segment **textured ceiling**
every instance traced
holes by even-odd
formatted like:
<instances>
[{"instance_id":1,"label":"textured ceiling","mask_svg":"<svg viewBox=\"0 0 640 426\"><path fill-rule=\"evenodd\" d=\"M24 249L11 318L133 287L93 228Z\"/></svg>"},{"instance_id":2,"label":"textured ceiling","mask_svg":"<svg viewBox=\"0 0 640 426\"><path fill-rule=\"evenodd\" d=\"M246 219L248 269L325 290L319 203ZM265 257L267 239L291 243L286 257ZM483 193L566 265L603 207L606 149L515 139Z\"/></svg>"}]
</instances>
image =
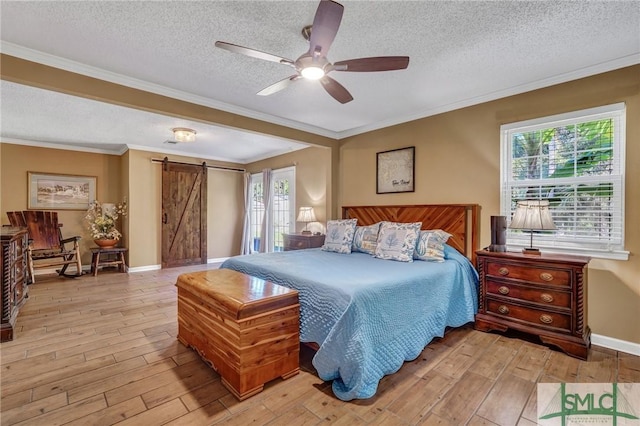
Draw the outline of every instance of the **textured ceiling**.
<instances>
[{"instance_id":1,"label":"textured ceiling","mask_svg":"<svg viewBox=\"0 0 640 426\"><path fill-rule=\"evenodd\" d=\"M345 9L340 29L328 55L330 62L367 56L406 55L412 59L407 70L375 73L331 73L355 97L353 101L343 106L330 97L317 82L299 80L283 91L263 98L255 93L292 73L290 67L228 52L214 47L216 39L295 59L309 47L300 34L302 26L312 23L318 1L159 1L127 2L99 1L67 2L1 1L0 5L2 52L138 88L339 139L346 136L634 64L640 63L640 2L636 1L341 1ZM3 139L90 146L111 151L123 150L124 145L244 163L304 147L293 142L137 111L2 81L2 121L0 129ZM198 143L186 145L164 145L174 126L194 127L198 132Z\"/></svg>"}]
</instances>

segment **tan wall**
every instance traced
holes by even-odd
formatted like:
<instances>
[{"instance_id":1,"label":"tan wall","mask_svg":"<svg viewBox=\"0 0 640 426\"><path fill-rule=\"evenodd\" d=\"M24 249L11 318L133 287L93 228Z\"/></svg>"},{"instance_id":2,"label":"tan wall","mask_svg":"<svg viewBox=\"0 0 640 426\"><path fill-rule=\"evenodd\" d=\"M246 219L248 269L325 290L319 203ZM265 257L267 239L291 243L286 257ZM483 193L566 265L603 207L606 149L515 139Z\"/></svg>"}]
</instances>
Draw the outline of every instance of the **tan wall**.
<instances>
[{"instance_id":1,"label":"tan wall","mask_svg":"<svg viewBox=\"0 0 640 426\"><path fill-rule=\"evenodd\" d=\"M122 199L120 183L121 165L119 156L53 149L1 143L0 148L2 154L1 173L2 177L1 212L1 224L8 224L7 211L27 210L28 193L27 172L66 174L93 176L97 177L96 198L103 202L117 202ZM62 229L64 237L78 235L82 236L81 245L82 259L84 264L89 264L91 259L89 248L93 246L92 239L83 221L85 211L69 210L59 210L59 221L64 225Z\"/></svg>"},{"instance_id":2,"label":"tan wall","mask_svg":"<svg viewBox=\"0 0 640 426\"><path fill-rule=\"evenodd\" d=\"M129 227L130 231L129 258L129 267L141 267L161 264L162 228L161 219L162 197L162 164L150 162L152 158L164 158L163 154L129 149L129 184L130 204ZM208 258L219 258L239 254L242 222L243 200L242 173L208 169L207 214L207 242ZM201 164L203 159L179 156L170 156L168 160L197 164ZM229 167L240 167L236 164L208 161L207 165L221 165Z\"/></svg>"},{"instance_id":3,"label":"tan wall","mask_svg":"<svg viewBox=\"0 0 640 426\"><path fill-rule=\"evenodd\" d=\"M120 226L123 236L121 245L128 248L128 266L133 267L155 266L161 264L161 165L150 162L152 158L163 158L160 154L142 151L129 151L121 156L52 149L2 143L0 147L2 193L0 197L2 224L8 224L7 211L27 209L27 171L97 176L97 200L116 202L128 197L129 213ZM219 258L238 254L240 250L242 197L242 174L238 173L208 169L208 258ZM63 236L82 235L81 247L83 264L89 265L91 257L89 248L94 246L83 221L85 211L75 211L59 210L59 219L64 224ZM196 163L202 163L201 159L175 156L169 160ZM238 167L234 164L207 161L207 163Z\"/></svg>"},{"instance_id":4,"label":"tan wall","mask_svg":"<svg viewBox=\"0 0 640 426\"><path fill-rule=\"evenodd\" d=\"M331 148L311 147L301 150L253 163L247 165L247 170L252 173L259 172L265 168L278 169L296 165L296 211L301 206L313 206L316 217L319 226L310 225L309 229L313 231L322 232L326 224L327 218L331 218L331 204L328 196L331 192L332 181L331 176ZM296 230L301 231L304 227L304 223L296 223Z\"/></svg>"},{"instance_id":5,"label":"tan wall","mask_svg":"<svg viewBox=\"0 0 640 426\"><path fill-rule=\"evenodd\" d=\"M482 207L481 246L490 244L490 216L500 214L500 125L523 120L625 101L627 108L626 178L625 185L626 249L632 253L628 261L593 259L589 267L588 300L588 323L594 333L633 342L640 343L640 217L640 86L640 66L636 66L451 112L348 138L342 141L341 158L340 204L345 205L448 203L479 203ZM376 195L375 178L376 152L408 146L416 146L416 193Z\"/></svg>"},{"instance_id":6,"label":"tan wall","mask_svg":"<svg viewBox=\"0 0 640 426\"><path fill-rule=\"evenodd\" d=\"M333 177L337 176L338 155L338 143L335 139L247 117L184 101L105 81L0 53L0 78L9 81L119 105L170 116L184 118L205 123L212 123L307 143L318 146L331 147L333 156L332 169ZM337 179L333 179L334 187L326 193L331 201L329 208L336 209Z\"/></svg>"}]
</instances>

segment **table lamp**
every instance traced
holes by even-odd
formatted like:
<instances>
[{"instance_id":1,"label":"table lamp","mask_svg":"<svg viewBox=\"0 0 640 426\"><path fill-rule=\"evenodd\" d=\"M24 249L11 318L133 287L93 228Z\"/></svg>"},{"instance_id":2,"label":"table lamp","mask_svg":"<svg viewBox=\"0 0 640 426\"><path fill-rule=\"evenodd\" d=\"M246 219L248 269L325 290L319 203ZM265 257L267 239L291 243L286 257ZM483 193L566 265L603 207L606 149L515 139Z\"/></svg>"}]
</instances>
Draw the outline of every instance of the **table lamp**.
<instances>
[{"instance_id":1,"label":"table lamp","mask_svg":"<svg viewBox=\"0 0 640 426\"><path fill-rule=\"evenodd\" d=\"M297 219L298 222L305 222L305 229L301 233L307 235L312 233L307 228L308 222L315 222L316 218L312 207L299 207L299 213Z\"/></svg>"},{"instance_id":2,"label":"table lamp","mask_svg":"<svg viewBox=\"0 0 640 426\"><path fill-rule=\"evenodd\" d=\"M532 247L533 231L548 230L556 230L549 208L549 200L523 200L517 202L516 211L515 210L509 229L529 230L530 234L530 247L523 248L523 253L529 255L540 255L540 249Z\"/></svg>"}]
</instances>

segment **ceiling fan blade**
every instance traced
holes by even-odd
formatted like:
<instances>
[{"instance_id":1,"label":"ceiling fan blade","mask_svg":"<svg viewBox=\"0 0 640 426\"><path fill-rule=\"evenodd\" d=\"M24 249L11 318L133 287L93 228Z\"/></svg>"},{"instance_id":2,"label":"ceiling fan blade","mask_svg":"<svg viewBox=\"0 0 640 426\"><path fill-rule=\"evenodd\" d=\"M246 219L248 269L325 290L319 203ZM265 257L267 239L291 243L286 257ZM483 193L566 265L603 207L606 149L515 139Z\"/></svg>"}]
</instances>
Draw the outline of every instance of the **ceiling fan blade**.
<instances>
[{"instance_id":1,"label":"ceiling fan blade","mask_svg":"<svg viewBox=\"0 0 640 426\"><path fill-rule=\"evenodd\" d=\"M301 78L301 76L297 74L291 76L277 82L261 90L261 91L256 94L262 96L267 96L273 94L282 90L289 86L293 82Z\"/></svg>"},{"instance_id":2,"label":"ceiling fan blade","mask_svg":"<svg viewBox=\"0 0 640 426\"><path fill-rule=\"evenodd\" d=\"M325 76L320 79L322 85L329 94L339 102L343 104L347 103L353 100L352 95L339 83L335 80L327 76Z\"/></svg>"},{"instance_id":3,"label":"ceiling fan blade","mask_svg":"<svg viewBox=\"0 0 640 426\"><path fill-rule=\"evenodd\" d=\"M259 59L280 63L288 65L293 66L294 62L292 60L267 53L259 51L254 49L241 46L230 43L220 41L216 41L215 46L231 52L241 54Z\"/></svg>"},{"instance_id":4,"label":"ceiling fan blade","mask_svg":"<svg viewBox=\"0 0 640 426\"><path fill-rule=\"evenodd\" d=\"M313 57L317 55L322 57L326 57L328 51L335 38L340 25L344 9L342 5L331 0L321 0L315 15L311 30L309 54Z\"/></svg>"},{"instance_id":5,"label":"ceiling fan blade","mask_svg":"<svg viewBox=\"0 0 640 426\"><path fill-rule=\"evenodd\" d=\"M387 56L385 57L373 57L354 59L337 62L333 64L333 69L336 71L359 72L370 72L406 69L409 63L409 57L405 56Z\"/></svg>"}]
</instances>

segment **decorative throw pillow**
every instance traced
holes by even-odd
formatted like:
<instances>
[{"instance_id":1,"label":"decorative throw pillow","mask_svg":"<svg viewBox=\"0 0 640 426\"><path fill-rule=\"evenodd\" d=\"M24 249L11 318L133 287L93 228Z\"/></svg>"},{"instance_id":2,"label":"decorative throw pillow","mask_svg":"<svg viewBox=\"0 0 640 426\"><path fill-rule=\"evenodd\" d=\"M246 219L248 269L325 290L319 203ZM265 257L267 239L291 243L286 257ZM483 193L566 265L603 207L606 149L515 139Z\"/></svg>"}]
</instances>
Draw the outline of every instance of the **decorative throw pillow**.
<instances>
[{"instance_id":1,"label":"decorative throw pillow","mask_svg":"<svg viewBox=\"0 0 640 426\"><path fill-rule=\"evenodd\" d=\"M378 235L377 243L374 256L377 258L384 259L408 262L412 262L418 234L421 226L421 222L411 223L382 222Z\"/></svg>"},{"instance_id":2,"label":"decorative throw pillow","mask_svg":"<svg viewBox=\"0 0 640 426\"><path fill-rule=\"evenodd\" d=\"M362 252L374 255L377 242L378 234L380 226L380 222L373 225L365 226L357 226L355 230L354 238L353 240L352 251Z\"/></svg>"},{"instance_id":3,"label":"decorative throw pillow","mask_svg":"<svg viewBox=\"0 0 640 426\"><path fill-rule=\"evenodd\" d=\"M452 235L440 229L436 230L430 230L420 231L419 237L418 237L414 254L414 259L430 261L443 262L445 258L444 245L451 236Z\"/></svg>"},{"instance_id":4,"label":"decorative throw pillow","mask_svg":"<svg viewBox=\"0 0 640 426\"><path fill-rule=\"evenodd\" d=\"M321 250L347 254L352 252L351 251L357 219L347 219L343 220L331 220L327 222L327 226L325 240Z\"/></svg>"}]
</instances>

